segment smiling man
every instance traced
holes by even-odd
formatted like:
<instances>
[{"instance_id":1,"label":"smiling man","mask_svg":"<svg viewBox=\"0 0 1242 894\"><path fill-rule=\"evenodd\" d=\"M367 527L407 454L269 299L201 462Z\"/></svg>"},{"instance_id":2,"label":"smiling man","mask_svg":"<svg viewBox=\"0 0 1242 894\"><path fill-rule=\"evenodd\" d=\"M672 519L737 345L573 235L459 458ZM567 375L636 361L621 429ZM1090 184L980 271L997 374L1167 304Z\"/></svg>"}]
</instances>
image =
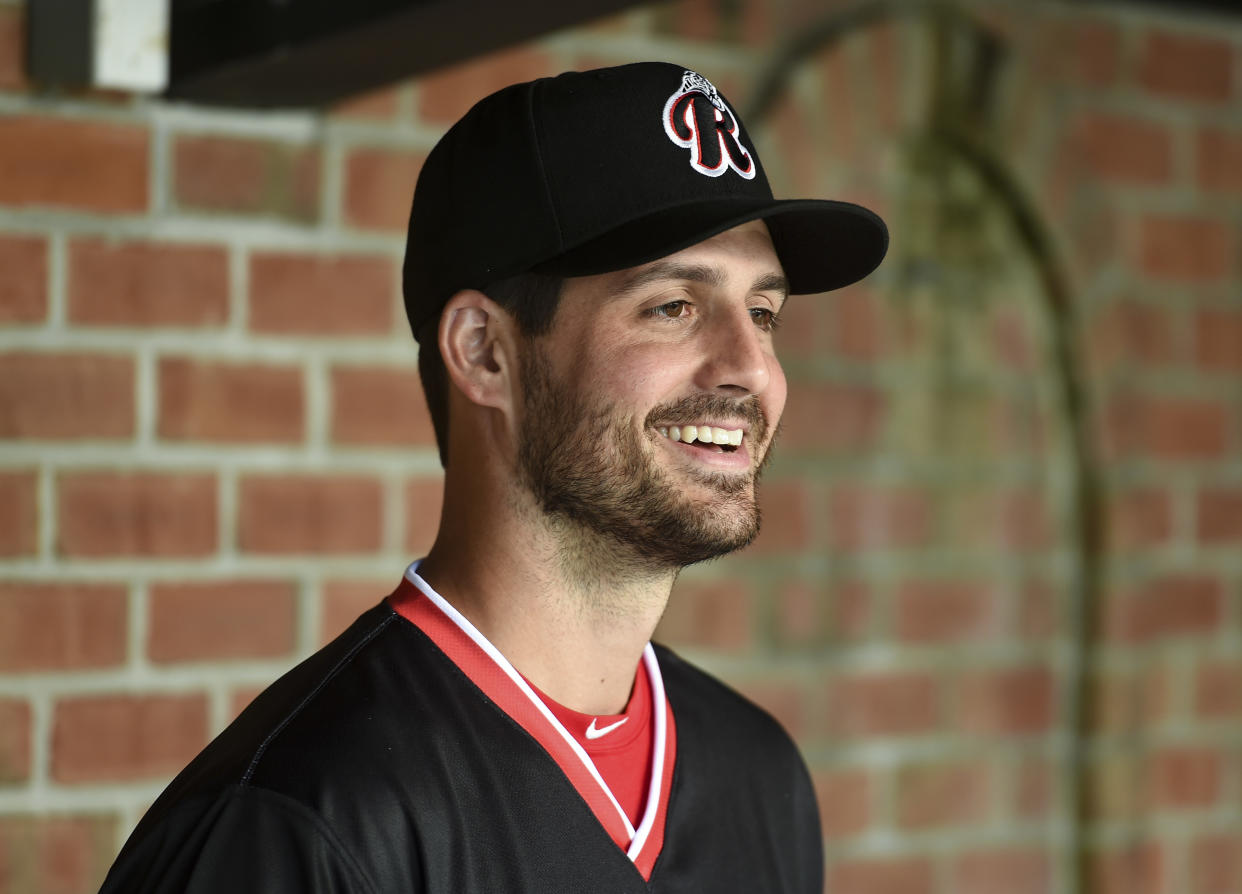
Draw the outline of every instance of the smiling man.
<instances>
[{"instance_id":1,"label":"smiling man","mask_svg":"<svg viewBox=\"0 0 1242 894\"><path fill-rule=\"evenodd\" d=\"M742 548L759 532L756 484L785 407L786 387L773 336L788 295L828 291L859 280L881 262L888 240L883 223L864 208L828 200L773 201L753 145L728 103L702 75L664 63L643 63L515 85L484 99L448 132L427 159L415 193L405 265L404 294L445 472L443 512L435 545L378 607L264 693L171 784L135 831L104 886L110 892L814 892L822 891L822 855L815 797L793 742L767 714L650 640L680 568Z\"/></svg>"}]
</instances>

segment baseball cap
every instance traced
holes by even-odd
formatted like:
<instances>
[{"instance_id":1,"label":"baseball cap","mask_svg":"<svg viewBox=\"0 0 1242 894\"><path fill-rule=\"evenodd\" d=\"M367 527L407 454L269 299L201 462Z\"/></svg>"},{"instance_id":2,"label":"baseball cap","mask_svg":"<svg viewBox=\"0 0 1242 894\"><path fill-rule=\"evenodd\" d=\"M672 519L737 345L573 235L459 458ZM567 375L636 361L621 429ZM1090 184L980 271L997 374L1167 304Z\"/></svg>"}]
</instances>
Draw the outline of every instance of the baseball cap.
<instances>
[{"instance_id":1,"label":"baseball cap","mask_svg":"<svg viewBox=\"0 0 1242 894\"><path fill-rule=\"evenodd\" d=\"M888 232L880 217L857 204L821 199L774 199L754 145L731 105L705 77L685 67L663 62L644 62L561 75L509 86L482 99L444 134L422 166L413 200L403 272L403 289L407 313L415 337L459 289L479 287L526 271L578 277L624 269L664 257L750 220L764 219L793 294L824 292L857 282L877 267L887 250Z\"/></svg>"}]
</instances>

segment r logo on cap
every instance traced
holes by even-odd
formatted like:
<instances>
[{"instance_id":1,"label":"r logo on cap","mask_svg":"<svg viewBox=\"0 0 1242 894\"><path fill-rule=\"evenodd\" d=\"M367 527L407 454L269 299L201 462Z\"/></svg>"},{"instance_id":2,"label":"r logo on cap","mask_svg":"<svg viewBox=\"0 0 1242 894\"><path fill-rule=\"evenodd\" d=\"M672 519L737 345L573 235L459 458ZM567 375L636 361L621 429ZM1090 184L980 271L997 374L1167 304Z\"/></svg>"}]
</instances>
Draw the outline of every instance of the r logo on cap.
<instances>
[{"instance_id":1,"label":"r logo on cap","mask_svg":"<svg viewBox=\"0 0 1242 894\"><path fill-rule=\"evenodd\" d=\"M670 96L663 110L664 131L676 145L690 149L690 163L693 169L706 176L719 177L730 167L747 180L755 178L756 168L750 154L739 141L737 120L712 83L695 72L686 70L680 88Z\"/></svg>"}]
</instances>

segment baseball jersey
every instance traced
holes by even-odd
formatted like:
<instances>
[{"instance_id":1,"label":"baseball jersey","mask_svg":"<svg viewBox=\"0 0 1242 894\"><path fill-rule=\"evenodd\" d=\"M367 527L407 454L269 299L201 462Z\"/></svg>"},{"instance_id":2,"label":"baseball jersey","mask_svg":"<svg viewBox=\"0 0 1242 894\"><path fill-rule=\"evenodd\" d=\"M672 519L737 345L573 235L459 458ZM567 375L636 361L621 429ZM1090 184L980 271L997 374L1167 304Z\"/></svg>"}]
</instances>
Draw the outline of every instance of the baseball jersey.
<instances>
[{"instance_id":1,"label":"baseball jersey","mask_svg":"<svg viewBox=\"0 0 1242 894\"><path fill-rule=\"evenodd\" d=\"M822 856L817 806L806 770L790 738L768 714L663 647L648 646L643 659L651 687L653 740L650 786L641 822L634 826L553 718L528 698L529 686L474 628L411 570L396 591L332 642L268 688L170 784L129 837L100 894L402 892L437 894L547 892L821 894Z\"/></svg>"}]
</instances>

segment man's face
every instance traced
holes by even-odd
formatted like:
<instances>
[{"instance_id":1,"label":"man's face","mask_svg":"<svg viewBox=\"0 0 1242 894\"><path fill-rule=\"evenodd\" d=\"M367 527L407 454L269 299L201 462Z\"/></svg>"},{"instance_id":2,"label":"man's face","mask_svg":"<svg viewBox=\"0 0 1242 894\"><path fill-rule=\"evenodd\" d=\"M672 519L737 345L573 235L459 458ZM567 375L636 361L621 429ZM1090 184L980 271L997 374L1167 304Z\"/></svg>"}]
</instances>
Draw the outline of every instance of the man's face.
<instances>
[{"instance_id":1,"label":"man's face","mask_svg":"<svg viewBox=\"0 0 1242 894\"><path fill-rule=\"evenodd\" d=\"M754 487L784 407L787 384L772 347L772 323L786 296L786 282L764 223L750 222L656 262L609 274L567 280L551 332L533 340L521 366L525 405L520 431L519 466L525 483L547 515L562 523L582 526L628 554L627 559L657 570L677 568L742 548L756 536L759 520Z\"/></svg>"}]
</instances>

